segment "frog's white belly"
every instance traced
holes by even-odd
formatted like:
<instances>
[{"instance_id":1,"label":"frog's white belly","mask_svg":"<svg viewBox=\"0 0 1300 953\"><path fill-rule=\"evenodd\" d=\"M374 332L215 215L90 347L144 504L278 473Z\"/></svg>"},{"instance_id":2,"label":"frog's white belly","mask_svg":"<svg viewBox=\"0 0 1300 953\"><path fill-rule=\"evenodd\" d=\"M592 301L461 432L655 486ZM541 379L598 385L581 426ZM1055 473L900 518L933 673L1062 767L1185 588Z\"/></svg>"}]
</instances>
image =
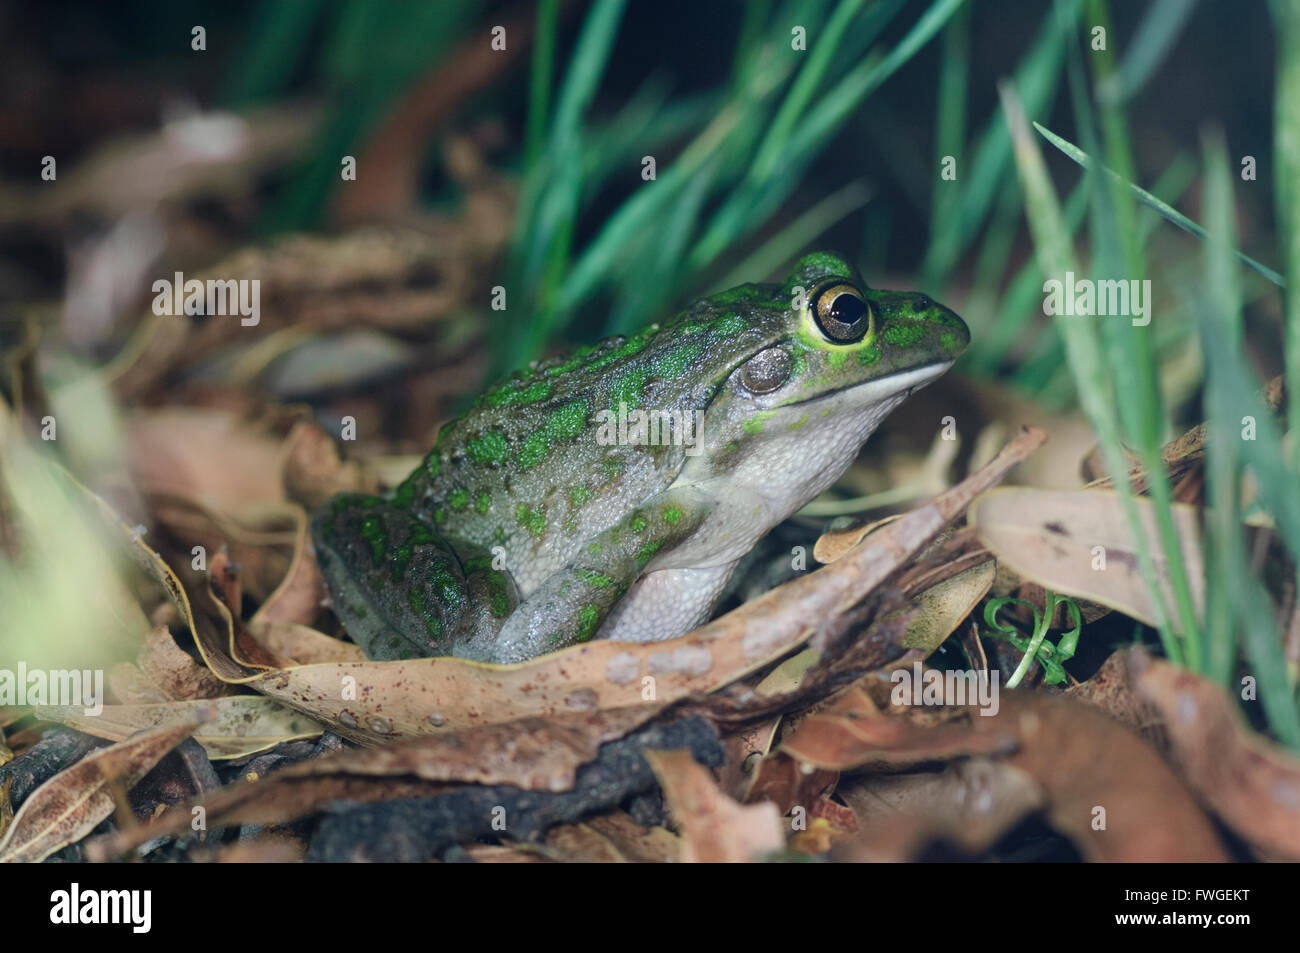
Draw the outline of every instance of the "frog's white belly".
<instances>
[{"instance_id":1,"label":"frog's white belly","mask_svg":"<svg viewBox=\"0 0 1300 953\"><path fill-rule=\"evenodd\" d=\"M672 488L687 488L707 498L708 517L689 539L656 557L603 623L597 637L636 642L657 641L678 637L706 621L738 562L768 531L833 484L840 477L884 418L915 390L940 376L949 364L921 368L796 406L808 421L796 429L782 428L778 423L752 444L753 452L733 470L714 475L688 465Z\"/></svg>"}]
</instances>

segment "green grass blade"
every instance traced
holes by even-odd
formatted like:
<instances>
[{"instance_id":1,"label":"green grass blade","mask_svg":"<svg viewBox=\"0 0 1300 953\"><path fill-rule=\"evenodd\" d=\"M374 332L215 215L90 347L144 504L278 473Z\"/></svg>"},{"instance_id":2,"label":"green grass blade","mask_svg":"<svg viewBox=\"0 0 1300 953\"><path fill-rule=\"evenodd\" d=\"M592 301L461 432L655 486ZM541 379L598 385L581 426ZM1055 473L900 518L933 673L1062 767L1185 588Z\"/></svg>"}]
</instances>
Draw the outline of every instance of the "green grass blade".
<instances>
[{"instance_id":1,"label":"green grass blade","mask_svg":"<svg viewBox=\"0 0 1300 953\"><path fill-rule=\"evenodd\" d=\"M1241 441L1240 426L1232 421L1233 411L1223 379L1224 365L1208 352L1204 354L1207 371L1206 393L1209 410L1209 432L1206 451L1208 496L1206 571L1208 651L1206 673L1220 684L1227 685L1235 661L1238 629L1242 618L1241 596L1246 592L1248 559L1242 536L1242 507L1237 448ZM1211 233L1203 248L1208 299L1195 310L1200 323L1217 322L1227 347L1240 351L1242 335L1241 292L1237 266L1231 254L1235 236L1231 182L1222 135L1216 135L1205 142L1206 191L1205 204ZM1207 347L1210 336L1202 329L1202 344Z\"/></svg>"},{"instance_id":2,"label":"green grass blade","mask_svg":"<svg viewBox=\"0 0 1300 953\"><path fill-rule=\"evenodd\" d=\"M1076 378L1079 400L1098 439L1099 446L1115 484L1130 525L1137 525L1137 514L1128 483L1128 462L1122 450L1111 384L1095 327L1091 322L1059 314L1054 319L1065 343L1069 362ZM1043 274L1057 278L1077 269L1070 237L1041 155L1031 137L1022 105L1011 82L1003 82L999 87L1014 147L1014 154L1026 200L1026 210ZM1180 643L1173 637L1162 599L1153 600L1165 653L1171 660L1181 663L1184 657ZM1139 546L1139 568L1151 592L1159 592L1156 572L1145 547Z\"/></svg>"},{"instance_id":3,"label":"green grass blade","mask_svg":"<svg viewBox=\"0 0 1300 953\"><path fill-rule=\"evenodd\" d=\"M1117 73L1097 87L1098 98L1103 101L1118 104L1126 101L1141 90L1163 62L1181 33L1195 6L1195 0L1157 0L1148 9L1145 16L1134 33L1123 61Z\"/></svg>"},{"instance_id":4,"label":"green grass blade","mask_svg":"<svg viewBox=\"0 0 1300 953\"><path fill-rule=\"evenodd\" d=\"M1203 240L1207 236L1205 229L1150 193L1123 178L1111 170L1102 167L1105 172L1132 191L1139 201L1153 209L1174 225ZM1034 121L1033 126L1050 142L1065 154L1085 168L1089 168L1094 164L1092 159L1081 149ZM1282 286L1285 282L1280 274L1234 248L1234 255L1245 264L1278 286Z\"/></svg>"},{"instance_id":5,"label":"green grass blade","mask_svg":"<svg viewBox=\"0 0 1300 953\"><path fill-rule=\"evenodd\" d=\"M1285 366L1288 389L1288 420L1292 438L1292 470L1300 470L1300 378L1300 9L1295 2L1281 2L1274 7L1278 30L1278 64L1275 101L1275 139L1274 156L1278 173L1275 198L1282 248L1283 265L1288 281L1284 295L1284 311L1286 323L1286 345Z\"/></svg>"}]
</instances>

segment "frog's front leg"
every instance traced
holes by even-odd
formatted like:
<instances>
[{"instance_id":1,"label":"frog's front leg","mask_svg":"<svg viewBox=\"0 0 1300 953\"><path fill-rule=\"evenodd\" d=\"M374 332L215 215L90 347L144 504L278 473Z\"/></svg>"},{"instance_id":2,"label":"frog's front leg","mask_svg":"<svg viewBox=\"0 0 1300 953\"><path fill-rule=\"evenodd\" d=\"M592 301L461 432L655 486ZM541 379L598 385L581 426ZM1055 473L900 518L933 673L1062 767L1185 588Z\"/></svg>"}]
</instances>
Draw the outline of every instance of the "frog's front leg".
<instances>
[{"instance_id":1,"label":"frog's front leg","mask_svg":"<svg viewBox=\"0 0 1300 953\"><path fill-rule=\"evenodd\" d=\"M334 610L369 658L379 660L451 654L484 660L489 654L503 622L519 601L517 591L509 574L492 569L490 556L446 540L408 508L381 497L350 493L337 496L314 516L311 528L318 561L330 593Z\"/></svg>"},{"instance_id":2,"label":"frog's front leg","mask_svg":"<svg viewBox=\"0 0 1300 953\"><path fill-rule=\"evenodd\" d=\"M518 662L593 638L609 614L659 552L671 548L690 537L703 524L709 507L702 494L684 488L666 491L629 512L621 521L595 537L574 559L544 580L510 616L497 638L490 660L502 663Z\"/></svg>"}]
</instances>

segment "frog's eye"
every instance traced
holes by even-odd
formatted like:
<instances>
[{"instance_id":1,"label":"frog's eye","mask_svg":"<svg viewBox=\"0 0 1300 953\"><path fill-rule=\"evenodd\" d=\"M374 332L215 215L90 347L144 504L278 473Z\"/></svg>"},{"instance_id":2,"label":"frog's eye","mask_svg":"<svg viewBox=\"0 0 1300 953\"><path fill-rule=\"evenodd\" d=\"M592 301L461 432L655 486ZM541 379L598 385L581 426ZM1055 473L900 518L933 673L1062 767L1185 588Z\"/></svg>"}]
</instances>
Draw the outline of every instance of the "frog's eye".
<instances>
[{"instance_id":1,"label":"frog's eye","mask_svg":"<svg viewBox=\"0 0 1300 953\"><path fill-rule=\"evenodd\" d=\"M742 369L742 380L748 390L756 394L766 394L780 387L789 377L791 366L790 354L784 349L777 346L761 351L747 362Z\"/></svg>"},{"instance_id":2,"label":"frog's eye","mask_svg":"<svg viewBox=\"0 0 1300 953\"><path fill-rule=\"evenodd\" d=\"M825 285L816 291L810 302L810 308L818 328L827 339L837 344L850 344L861 340L870 330L874 317L870 306L856 287L840 279Z\"/></svg>"}]
</instances>

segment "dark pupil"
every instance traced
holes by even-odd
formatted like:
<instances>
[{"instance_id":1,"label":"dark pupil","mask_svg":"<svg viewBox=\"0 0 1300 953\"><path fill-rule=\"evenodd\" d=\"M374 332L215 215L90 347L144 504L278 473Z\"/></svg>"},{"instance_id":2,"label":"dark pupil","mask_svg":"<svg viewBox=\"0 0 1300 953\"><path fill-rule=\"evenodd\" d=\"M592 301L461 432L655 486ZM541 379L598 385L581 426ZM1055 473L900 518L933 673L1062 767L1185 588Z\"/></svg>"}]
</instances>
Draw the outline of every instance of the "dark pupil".
<instances>
[{"instance_id":1,"label":"dark pupil","mask_svg":"<svg viewBox=\"0 0 1300 953\"><path fill-rule=\"evenodd\" d=\"M862 318L866 311L866 303L852 294L840 294L833 301L830 310L830 315L836 320L846 325L852 326Z\"/></svg>"}]
</instances>

